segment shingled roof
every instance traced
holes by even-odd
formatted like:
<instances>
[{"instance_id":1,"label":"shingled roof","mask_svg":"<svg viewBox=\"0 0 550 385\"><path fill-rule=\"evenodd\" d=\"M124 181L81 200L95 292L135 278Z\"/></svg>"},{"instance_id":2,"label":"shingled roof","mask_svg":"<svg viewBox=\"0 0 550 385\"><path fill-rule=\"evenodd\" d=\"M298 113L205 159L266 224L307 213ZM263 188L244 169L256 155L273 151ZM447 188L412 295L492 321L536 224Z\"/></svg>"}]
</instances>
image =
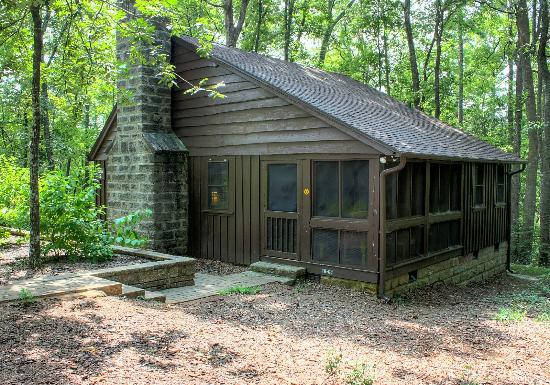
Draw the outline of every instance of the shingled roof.
<instances>
[{"instance_id":1,"label":"shingled roof","mask_svg":"<svg viewBox=\"0 0 550 385\"><path fill-rule=\"evenodd\" d=\"M507 162L523 162L517 156L503 151L407 105L367 85L358 82L348 77L246 51L213 43L213 48L209 59L232 68L238 72L255 80L299 105L317 113L329 121L358 133L387 149L387 153L404 154L432 158L444 158ZM197 39L184 37L176 40L191 48L198 48Z\"/></svg>"}]
</instances>

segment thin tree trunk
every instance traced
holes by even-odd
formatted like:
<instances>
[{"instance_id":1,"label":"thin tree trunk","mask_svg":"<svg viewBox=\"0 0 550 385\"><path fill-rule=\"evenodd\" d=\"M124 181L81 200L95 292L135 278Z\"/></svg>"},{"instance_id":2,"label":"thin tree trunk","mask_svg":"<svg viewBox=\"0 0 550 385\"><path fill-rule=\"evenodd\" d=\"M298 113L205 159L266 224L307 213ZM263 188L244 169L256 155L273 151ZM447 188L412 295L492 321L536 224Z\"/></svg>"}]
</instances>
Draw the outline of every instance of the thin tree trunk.
<instances>
[{"instance_id":1,"label":"thin tree trunk","mask_svg":"<svg viewBox=\"0 0 550 385\"><path fill-rule=\"evenodd\" d=\"M40 136L41 116L40 99L41 65L43 42L43 33L39 2L33 2L30 7L33 23L33 65L32 88L32 111L33 115L32 132L32 136L30 150L30 232L29 263L31 268L35 268L38 264L40 259L40 218L39 195L38 185L39 179L39 152Z\"/></svg>"},{"instance_id":2,"label":"thin tree trunk","mask_svg":"<svg viewBox=\"0 0 550 385\"><path fill-rule=\"evenodd\" d=\"M409 58L411 70L412 80L413 104L416 109L421 109L420 102L421 95L420 92L420 84L419 75L416 52L414 42L414 38L412 28L410 12L411 14L411 7L410 0L405 0L404 5L404 23L406 32L408 48L409 52Z\"/></svg>"},{"instance_id":3,"label":"thin tree trunk","mask_svg":"<svg viewBox=\"0 0 550 385\"><path fill-rule=\"evenodd\" d=\"M526 190L524 202L524 222L522 238L525 243L525 257L530 259L531 255L534 236L534 224L536 208L536 200L538 157L538 133L537 124L536 101L531 63L529 24L526 0L519 0L517 4L516 14L516 18L519 40L519 54L521 58L524 71L523 75L524 89L527 93L525 100L525 104L528 123L528 135L529 141L528 158Z\"/></svg>"},{"instance_id":4,"label":"thin tree trunk","mask_svg":"<svg viewBox=\"0 0 550 385\"><path fill-rule=\"evenodd\" d=\"M550 74L546 55L546 51L549 34L549 17L548 0L541 0L540 7L540 40L537 58L539 70L543 84L544 95L543 100L543 112L541 113L543 128L544 140L542 148L542 171L541 190L540 239L539 266L550 266Z\"/></svg>"},{"instance_id":5,"label":"thin tree trunk","mask_svg":"<svg viewBox=\"0 0 550 385\"><path fill-rule=\"evenodd\" d=\"M390 73L391 69L389 59L388 37L387 34L385 18L384 17L383 39L384 60L385 76L385 86L387 95L391 96L391 95Z\"/></svg>"},{"instance_id":6,"label":"thin tree trunk","mask_svg":"<svg viewBox=\"0 0 550 385\"><path fill-rule=\"evenodd\" d=\"M441 112L440 80L441 64L441 45L443 30L443 11L442 7L441 0L436 0L436 21L434 34L436 38L435 44L436 46L436 53L434 69L434 116L439 119Z\"/></svg>"},{"instance_id":7,"label":"thin tree trunk","mask_svg":"<svg viewBox=\"0 0 550 385\"><path fill-rule=\"evenodd\" d=\"M327 27L323 35L319 56L318 63L319 67L323 65L327 54L333 32L337 24L342 20L346 13L348 9L352 7L355 1L356 0L350 0L344 9L333 19L333 8L335 3L334 0L329 0L328 13L329 22Z\"/></svg>"},{"instance_id":8,"label":"thin tree trunk","mask_svg":"<svg viewBox=\"0 0 550 385\"><path fill-rule=\"evenodd\" d=\"M464 16L462 6L459 12L459 18L458 22L459 34L458 39L459 37L458 45L459 43L458 58L458 124L462 126L464 119L464 41L463 20Z\"/></svg>"},{"instance_id":9,"label":"thin tree trunk","mask_svg":"<svg viewBox=\"0 0 550 385\"><path fill-rule=\"evenodd\" d=\"M234 23L233 6L233 0L224 0L223 4L224 14L224 23L226 35L226 45L230 47L236 47L237 42L242 30L244 23L246 15L249 0L242 0L238 19L236 24Z\"/></svg>"},{"instance_id":10,"label":"thin tree trunk","mask_svg":"<svg viewBox=\"0 0 550 385\"><path fill-rule=\"evenodd\" d=\"M259 50L261 32L261 28L263 23L264 14L263 5L263 0L258 0L258 12L254 44L254 52L258 52Z\"/></svg>"},{"instance_id":11,"label":"thin tree trunk","mask_svg":"<svg viewBox=\"0 0 550 385\"><path fill-rule=\"evenodd\" d=\"M284 61L291 61L290 54L290 47L292 32L292 24L294 9L295 0L285 0L284 17L285 21L284 44Z\"/></svg>"}]
</instances>

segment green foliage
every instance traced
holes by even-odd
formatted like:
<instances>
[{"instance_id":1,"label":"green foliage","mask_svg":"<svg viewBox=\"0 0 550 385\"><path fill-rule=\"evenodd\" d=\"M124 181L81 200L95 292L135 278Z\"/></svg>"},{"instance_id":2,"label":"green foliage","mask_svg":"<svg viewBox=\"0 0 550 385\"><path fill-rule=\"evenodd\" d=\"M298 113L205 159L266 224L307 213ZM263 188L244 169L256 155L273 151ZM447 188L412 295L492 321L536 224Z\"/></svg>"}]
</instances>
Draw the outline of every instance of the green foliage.
<instances>
[{"instance_id":1,"label":"green foliage","mask_svg":"<svg viewBox=\"0 0 550 385\"><path fill-rule=\"evenodd\" d=\"M351 372L346 376L345 383L348 385L374 385L374 376L372 373L372 367L362 363L357 363L353 368Z\"/></svg>"},{"instance_id":2,"label":"green foliage","mask_svg":"<svg viewBox=\"0 0 550 385\"><path fill-rule=\"evenodd\" d=\"M28 169L16 166L14 158L0 155L0 225L15 228L27 228L28 206L29 195L28 191L29 175Z\"/></svg>"},{"instance_id":3,"label":"green foliage","mask_svg":"<svg viewBox=\"0 0 550 385\"><path fill-rule=\"evenodd\" d=\"M222 296L234 294L239 294L248 295L257 294L261 292L261 288L258 286L245 286L237 285L232 287L225 289L219 291L217 294Z\"/></svg>"},{"instance_id":4,"label":"green foliage","mask_svg":"<svg viewBox=\"0 0 550 385\"><path fill-rule=\"evenodd\" d=\"M513 270L517 273L533 277L533 280L526 289L510 296L501 297L497 298L497 302L502 305L494 317L498 321L520 321L528 316L533 318L538 321L547 322L550 320L550 268L539 267L535 266L513 265Z\"/></svg>"},{"instance_id":5,"label":"green foliage","mask_svg":"<svg viewBox=\"0 0 550 385\"><path fill-rule=\"evenodd\" d=\"M36 298L35 297L30 290L26 289L27 288L22 288L19 293L18 298L21 304L25 306L30 306L30 305L35 303L36 302Z\"/></svg>"},{"instance_id":6,"label":"green foliage","mask_svg":"<svg viewBox=\"0 0 550 385\"><path fill-rule=\"evenodd\" d=\"M107 259L112 256L111 244L134 247L144 247L148 241L139 235L136 227L152 213L148 210L134 212L124 217L116 219L110 226L101 219L104 213L104 208L96 206L96 197L99 187L99 168L93 164L86 167L75 169L67 175L58 170L43 173L40 179L40 196L41 218L40 228L44 242L42 250L44 257L65 257L70 260L85 259L96 261ZM29 228L29 201L28 196L29 182L27 169L15 166L13 160L0 155L0 225L25 229Z\"/></svg>"},{"instance_id":7,"label":"green foliage","mask_svg":"<svg viewBox=\"0 0 550 385\"><path fill-rule=\"evenodd\" d=\"M147 245L148 240L139 235L136 229L139 224L146 218L151 216L152 214L151 210L138 210L127 215L127 216L115 219L111 227L111 230L108 234L108 243L136 248L140 248Z\"/></svg>"},{"instance_id":8,"label":"green foliage","mask_svg":"<svg viewBox=\"0 0 550 385\"><path fill-rule=\"evenodd\" d=\"M328 376L332 377L336 376L340 373L341 369L340 366L342 362L343 357L341 352L331 351L330 351L327 356L327 361L325 365L325 371Z\"/></svg>"}]
</instances>

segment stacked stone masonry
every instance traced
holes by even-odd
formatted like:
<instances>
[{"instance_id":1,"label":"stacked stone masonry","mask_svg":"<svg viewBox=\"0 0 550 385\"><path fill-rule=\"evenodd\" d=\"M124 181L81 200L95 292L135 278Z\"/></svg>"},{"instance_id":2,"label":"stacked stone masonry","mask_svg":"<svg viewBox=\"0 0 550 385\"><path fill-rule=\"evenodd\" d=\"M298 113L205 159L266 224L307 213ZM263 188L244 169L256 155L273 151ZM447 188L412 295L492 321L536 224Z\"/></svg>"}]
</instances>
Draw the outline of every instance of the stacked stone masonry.
<instances>
[{"instance_id":1,"label":"stacked stone masonry","mask_svg":"<svg viewBox=\"0 0 550 385\"><path fill-rule=\"evenodd\" d=\"M484 281L503 273L506 269L506 254L508 246L507 242L501 242L497 247L493 246L481 249L476 255L472 254L455 257L427 266L416 271L416 280L412 280L408 273L398 276L386 281L385 286L387 294L392 295L402 294L425 286L432 285L439 282L445 284L465 284L476 282Z\"/></svg>"},{"instance_id":2,"label":"stacked stone masonry","mask_svg":"<svg viewBox=\"0 0 550 385\"><path fill-rule=\"evenodd\" d=\"M151 210L152 215L141 223L139 230L151 240L150 247L155 250L181 255L187 252L188 201L187 170L187 153L182 143L174 134L171 127L171 89L162 83L157 75L160 70L153 65L130 64L126 75L118 80L118 87L129 100L122 100L118 103L116 136L106 159L107 213L109 219L117 218L138 210ZM154 44L138 48L146 59L163 56L170 57L171 51L171 41L169 32L161 24L157 22L157 28L154 34ZM127 37L117 33L117 57L123 62L128 59L132 41ZM121 7L134 11L134 0L121 0ZM161 146L152 139L159 138ZM130 11L127 17L132 17Z\"/></svg>"}]
</instances>

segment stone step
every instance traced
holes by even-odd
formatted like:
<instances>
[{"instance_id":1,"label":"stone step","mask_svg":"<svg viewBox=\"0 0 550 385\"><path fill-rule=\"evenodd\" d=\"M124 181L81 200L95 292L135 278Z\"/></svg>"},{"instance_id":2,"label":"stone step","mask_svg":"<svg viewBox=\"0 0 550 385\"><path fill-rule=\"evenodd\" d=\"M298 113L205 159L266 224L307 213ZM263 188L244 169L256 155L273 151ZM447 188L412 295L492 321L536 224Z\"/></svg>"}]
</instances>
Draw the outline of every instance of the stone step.
<instances>
[{"instance_id":1,"label":"stone step","mask_svg":"<svg viewBox=\"0 0 550 385\"><path fill-rule=\"evenodd\" d=\"M147 301L154 301L164 303L166 302L166 295L162 293L158 292L150 291L145 291L144 298Z\"/></svg>"},{"instance_id":2,"label":"stone step","mask_svg":"<svg viewBox=\"0 0 550 385\"><path fill-rule=\"evenodd\" d=\"M141 296L145 297L145 291L144 289L128 285L123 284L122 287L122 292L120 296L132 299L134 299Z\"/></svg>"},{"instance_id":3,"label":"stone step","mask_svg":"<svg viewBox=\"0 0 550 385\"><path fill-rule=\"evenodd\" d=\"M60 296L70 294L92 291L100 291L108 295L120 295L122 292L122 284L120 283L88 275L78 276L62 275L64 276L52 276L26 280L22 280L12 284L0 287L0 302L8 302L20 300L20 294L22 289L28 290L33 298L39 298Z\"/></svg>"},{"instance_id":4,"label":"stone step","mask_svg":"<svg viewBox=\"0 0 550 385\"><path fill-rule=\"evenodd\" d=\"M263 261L259 261L250 265L249 269L252 271L261 273L287 277L294 279L294 280L303 276L306 274L306 269L302 267L299 267L291 265L275 263Z\"/></svg>"}]
</instances>

